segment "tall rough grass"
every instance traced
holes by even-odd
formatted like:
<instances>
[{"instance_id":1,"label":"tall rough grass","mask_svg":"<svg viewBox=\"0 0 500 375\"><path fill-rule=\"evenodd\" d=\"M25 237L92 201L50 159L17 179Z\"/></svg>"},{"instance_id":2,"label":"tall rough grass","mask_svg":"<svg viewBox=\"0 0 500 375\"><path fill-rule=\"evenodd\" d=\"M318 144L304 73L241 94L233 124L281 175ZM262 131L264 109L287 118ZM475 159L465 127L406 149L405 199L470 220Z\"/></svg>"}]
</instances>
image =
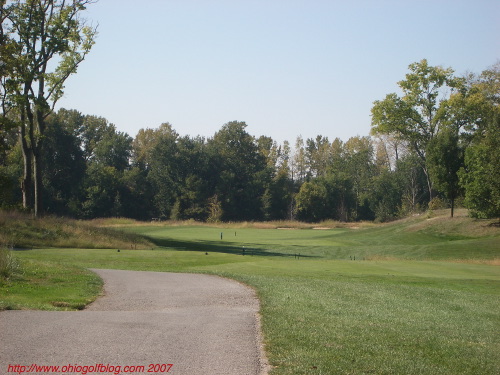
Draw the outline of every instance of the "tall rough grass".
<instances>
[{"instance_id":1,"label":"tall rough grass","mask_svg":"<svg viewBox=\"0 0 500 375\"><path fill-rule=\"evenodd\" d=\"M411 221L407 229L409 231L435 233L443 235L453 235L474 238L494 236L498 236L500 232L499 228L495 224L499 219L481 219L471 218L466 209L456 209L454 217L450 218L449 210L442 210L430 211L416 220L413 218L403 219L402 221Z\"/></svg>"},{"instance_id":2,"label":"tall rough grass","mask_svg":"<svg viewBox=\"0 0 500 375\"><path fill-rule=\"evenodd\" d=\"M11 277L15 272L19 270L19 264L16 258L12 256L12 251L6 246L0 246L0 278L7 279Z\"/></svg>"},{"instance_id":3,"label":"tall rough grass","mask_svg":"<svg viewBox=\"0 0 500 375\"><path fill-rule=\"evenodd\" d=\"M141 226L170 227L195 226L204 227L238 229L246 228L261 229L323 229L346 228L352 228L357 229L361 227L370 227L375 225L371 222L341 222L333 220L328 220L317 223L310 223L293 220L257 221L227 222L209 222L197 221L193 219L183 220L149 221L136 221L132 219L118 218L106 218L102 219L94 219L90 222L101 227L125 227L130 226L137 227Z\"/></svg>"},{"instance_id":4,"label":"tall rough grass","mask_svg":"<svg viewBox=\"0 0 500 375\"><path fill-rule=\"evenodd\" d=\"M118 232L112 228L101 227L95 223L92 222L55 217L47 217L36 219L29 215L17 212L4 212L0 211L0 243L9 243L15 248L36 248L49 247L72 248L121 248L125 249L138 248L150 248L154 245L142 237L131 233Z\"/></svg>"}]
</instances>

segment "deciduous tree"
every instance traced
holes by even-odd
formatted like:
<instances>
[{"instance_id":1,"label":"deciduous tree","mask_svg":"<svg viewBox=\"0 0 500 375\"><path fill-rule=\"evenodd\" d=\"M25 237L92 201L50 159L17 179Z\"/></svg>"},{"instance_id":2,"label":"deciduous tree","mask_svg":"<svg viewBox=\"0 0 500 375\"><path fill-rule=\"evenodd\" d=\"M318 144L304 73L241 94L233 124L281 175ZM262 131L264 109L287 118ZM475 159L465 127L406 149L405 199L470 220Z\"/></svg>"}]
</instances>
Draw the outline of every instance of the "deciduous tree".
<instances>
[{"instance_id":1,"label":"deciduous tree","mask_svg":"<svg viewBox=\"0 0 500 375\"><path fill-rule=\"evenodd\" d=\"M34 215L39 215L42 209L42 158L41 151L47 124L46 119L63 93L64 84L68 77L76 72L78 66L85 58L94 43L96 29L88 26L80 16L82 12L92 0L15 0L6 5L6 1L1 1L2 29L2 39L9 42L10 59L7 65L11 68L2 82L2 107L4 115L8 112L16 116L15 122L19 128L20 142L22 146L24 163L24 176L22 184L24 207L31 207L30 191L33 182L34 189ZM31 177L32 171L34 178L32 182ZM2 59L5 55L2 50Z\"/></svg>"},{"instance_id":2,"label":"deciduous tree","mask_svg":"<svg viewBox=\"0 0 500 375\"><path fill-rule=\"evenodd\" d=\"M419 159L422 168L427 178L429 194L431 200L433 182L428 170L426 160L427 156L426 152L428 144L439 132L446 116L442 103L449 97L450 93L457 91L463 87L463 79L455 77L451 68L443 68L439 66L431 66L425 59L409 66L410 72L406 75L406 79L398 83L403 93L402 98L395 93L388 94L384 100L375 102L372 108L372 133L393 135L406 142Z\"/></svg>"},{"instance_id":3,"label":"deciduous tree","mask_svg":"<svg viewBox=\"0 0 500 375\"><path fill-rule=\"evenodd\" d=\"M454 214L455 200L460 193L460 189L458 173L464 162L464 151L459 142L458 132L453 129L445 129L430 141L427 150L427 158L428 168L435 185L438 190L445 194L446 198L448 198L451 204L451 218Z\"/></svg>"},{"instance_id":4,"label":"deciduous tree","mask_svg":"<svg viewBox=\"0 0 500 375\"><path fill-rule=\"evenodd\" d=\"M470 142L465 152L465 166L460 172L460 182L465 191L465 203L471 210L473 216L480 217L500 217L500 170L498 166L500 158L500 61L492 67L486 70L479 77L473 77L470 90L467 94L456 99L459 105L454 105L456 112L465 114L466 122L467 137Z\"/></svg>"},{"instance_id":5,"label":"deciduous tree","mask_svg":"<svg viewBox=\"0 0 500 375\"><path fill-rule=\"evenodd\" d=\"M211 157L218 170L214 173L219 177L216 186L216 193L221 202L225 220L258 220L262 214L261 206L262 202L261 198L265 188L265 180L269 177L266 172L266 159L259 150L256 140L245 130L247 126L244 122L233 121L224 125L208 142Z\"/></svg>"}]
</instances>

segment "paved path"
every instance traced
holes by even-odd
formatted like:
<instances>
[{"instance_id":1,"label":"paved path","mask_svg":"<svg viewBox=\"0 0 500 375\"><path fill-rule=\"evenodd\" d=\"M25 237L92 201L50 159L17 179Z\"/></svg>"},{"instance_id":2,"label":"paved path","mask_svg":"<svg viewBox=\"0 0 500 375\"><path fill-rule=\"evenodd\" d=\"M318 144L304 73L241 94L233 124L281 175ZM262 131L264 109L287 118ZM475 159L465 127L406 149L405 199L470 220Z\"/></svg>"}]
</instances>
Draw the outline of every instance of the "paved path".
<instances>
[{"instance_id":1,"label":"paved path","mask_svg":"<svg viewBox=\"0 0 500 375\"><path fill-rule=\"evenodd\" d=\"M266 367L261 355L257 315L259 304L253 290L237 282L209 275L113 270L93 270L105 280L105 294L85 310L76 312L18 311L0 311L0 374L7 374L8 365L20 364L28 366L32 364L60 366L58 374L62 374L65 366L96 366L95 373L104 374L116 373L120 365L120 373L147 374L149 364L173 364L169 373L178 375L217 374L266 374ZM165 367L151 367L152 374L167 373ZM144 370L129 372L132 366L145 366ZM110 367L100 367L98 372L96 364L115 366L115 371Z\"/></svg>"}]
</instances>

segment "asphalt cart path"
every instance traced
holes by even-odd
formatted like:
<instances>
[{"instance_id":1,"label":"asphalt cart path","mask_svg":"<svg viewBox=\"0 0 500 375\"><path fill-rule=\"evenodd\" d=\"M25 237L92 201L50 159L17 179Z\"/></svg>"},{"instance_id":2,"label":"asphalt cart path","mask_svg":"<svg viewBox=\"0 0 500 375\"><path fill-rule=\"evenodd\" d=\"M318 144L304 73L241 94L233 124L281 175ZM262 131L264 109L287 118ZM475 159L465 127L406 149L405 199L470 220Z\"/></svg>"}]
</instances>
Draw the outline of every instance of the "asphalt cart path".
<instances>
[{"instance_id":1,"label":"asphalt cart path","mask_svg":"<svg viewBox=\"0 0 500 375\"><path fill-rule=\"evenodd\" d=\"M258 316L259 303L252 289L235 281L208 275L95 269L105 282L104 295L83 311L0 311L0 373L63 374L85 375L90 374L174 374L178 375L217 374L266 374L267 368L261 345ZM43 368L39 366L56 366Z\"/></svg>"}]
</instances>

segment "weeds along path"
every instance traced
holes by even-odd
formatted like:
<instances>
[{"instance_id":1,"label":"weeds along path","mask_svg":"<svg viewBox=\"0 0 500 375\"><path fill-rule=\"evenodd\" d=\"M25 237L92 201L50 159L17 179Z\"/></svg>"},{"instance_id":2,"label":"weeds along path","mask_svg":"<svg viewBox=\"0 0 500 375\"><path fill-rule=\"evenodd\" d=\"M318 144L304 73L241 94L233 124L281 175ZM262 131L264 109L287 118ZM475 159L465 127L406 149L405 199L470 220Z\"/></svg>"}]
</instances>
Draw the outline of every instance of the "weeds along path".
<instances>
[{"instance_id":1,"label":"weeds along path","mask_svg":"<svg viewBox=\"0 0 500 375\"><path fill-rule=\"evenodd\" d=\"M103 366L98 372L97 365L121 366L120 373L146 374L150 369L154 373L166 373L168 367L161 364L172 364L169 374L266 374L265 364L262 360L257 316L259 304L253 290L237 282L209 275L113 270L93 270L105 280L105 293L85 310L76 312L46 311L5 311L0 313L0 330L3 343L0 347L1 373L8 371L9 364L27 366L26 373L33 364L39 365L60 366L57 372L64 372L63 366L81 366L81 373L95 365L95 373L102 373Z\"/></svg>"}]
</instances>

